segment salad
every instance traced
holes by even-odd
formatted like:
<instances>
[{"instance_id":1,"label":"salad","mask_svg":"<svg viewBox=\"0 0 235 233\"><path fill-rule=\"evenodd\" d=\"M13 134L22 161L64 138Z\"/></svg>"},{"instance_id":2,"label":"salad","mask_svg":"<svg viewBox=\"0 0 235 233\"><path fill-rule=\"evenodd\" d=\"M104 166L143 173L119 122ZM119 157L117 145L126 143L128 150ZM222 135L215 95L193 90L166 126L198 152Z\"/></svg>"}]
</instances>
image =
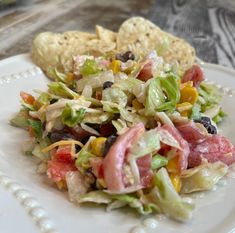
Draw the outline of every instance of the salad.
<instances>
[{"instance_id":1,"label":"salad","mask_svg":"<svg viewBox=\"0 0 235 233\"><path fill-rule=\"evenodd\" d=\"M54 184L58 189L67 190L70 200L78 204L90 202L106 205L108 210L129 206L141 214L162 213L176 220L185 221L191 219L194 206L193 201L183 195L210 189L228 172L229 167L235 160L235 148L228 139L218 133L217 125L224 119L225 115L220 104L221 96L215 87L204 82L204 74L199 65L195 64L183 74L177 67L168 64L154 51L143 57L138 58L130 51L119 53L113 51L100 56L81 55L74 57L73 71L68 73L61 73L56 67L50 70L53 81L49 83L47 91L35 90L35 96L25 92L20 92L22 109L11 120L12 125L25 129L29 134L29 139L23 149L27 156L36 156L40 161L38 172L44 173Z\"/></svg>"}]
</instances>

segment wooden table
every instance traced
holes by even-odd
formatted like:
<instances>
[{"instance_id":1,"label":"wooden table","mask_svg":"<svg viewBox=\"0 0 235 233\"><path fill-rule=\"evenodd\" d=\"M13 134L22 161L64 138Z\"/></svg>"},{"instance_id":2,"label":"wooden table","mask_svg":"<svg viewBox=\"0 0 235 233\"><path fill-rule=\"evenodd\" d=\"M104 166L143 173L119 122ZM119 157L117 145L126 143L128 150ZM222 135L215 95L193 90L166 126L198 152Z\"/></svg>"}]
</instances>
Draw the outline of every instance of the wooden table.
<instances>
[{"instance_id":1,"label":"wooden table","mask_svg":"<svg viewBox=\"0 0 235 233\"><path fill-rule=\"evenodd\" d=\"M29 52L32 41L36 34L43 31L49 31L60 32L68 30L76 30L93 31L96 23L104 26L113 30L117 30L122 21L134 15L139 15L148 18L165 30L169 32L184 38L192 44L196 49L198 57L205 61L224 65L235 68L235 0L155 0L108 0L76 0L18 0L18 3L8 8L0 9L0 59L2 59L17 54Z\"/></svg>"}]
</instances>

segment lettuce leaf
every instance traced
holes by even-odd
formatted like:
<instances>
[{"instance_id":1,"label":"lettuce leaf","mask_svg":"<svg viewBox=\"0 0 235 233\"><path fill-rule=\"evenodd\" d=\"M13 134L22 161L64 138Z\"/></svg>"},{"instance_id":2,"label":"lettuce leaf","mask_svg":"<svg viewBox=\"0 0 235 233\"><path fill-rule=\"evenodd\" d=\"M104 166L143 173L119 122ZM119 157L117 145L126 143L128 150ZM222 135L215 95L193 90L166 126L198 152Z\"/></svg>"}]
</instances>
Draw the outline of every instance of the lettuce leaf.
<instances>
[{"instance_id":1,"label":"lettuce leaf","mask_svg":"<svg viewBox=\"0 0 235 233\"><path fill-rule=\"evenodd\" d=\"M156 204L152 203L144 203L138 198L133 195L125 195L127 194L121 195L112 195L100 190L96 191L92 191L82 195L78 195L75 199L78 203L87 203L108 204L107 208L108 212L114 209L120 208L124 206L128 206L132 208L137 210L137 212L143 215L151 214L151 213L155 212L159 212L159 208Z\"/></svg>"},{"instance_id":2,"label":"lettuce leaf","mask_svg":"<svg viewBox=\"0 0 235 233\"><path fill-rule=\"evenodd\" d=\"M221 162L216 162L212 164L207 162L203 164L194 168L188 169L181 174L182 182L181 193L189 193L199 191L208 190L212 189L217 182L226 174L228 170L228 166Z\"/></svg>"},{"instance_id":3,"label":"lettuce leaf","mask_svg":"<svg viewBox=\"0 0 235 233\"><path fill-rule=\"evenodd\" d=\"M141 136L138 140L138 141L133 144L130 149L130 154L135 158L137 158L143 156L152 152L160 149L160 137L156 130L154 129L143 133Z\"/></svg>"},{"instance_id":4,"label":"lettuce leaf","mask_svg":"<svg viewBox=\"0 0 235 233\"><path fill-rule=\"evenodd\" d=\"M145 102L145 107L148 114L154 114L157 108L162 105L165 101L164 93L163 92L160 85L160 80L159 78L155 78L150 81L147 91L147 94Z\"/></svg>"},{"instance_id":5,"label":"lettuce leaf","mask_svg":"<svg viewBox=\"0 0 235 233\"><path fill-rule=\"evenodd\" d=\"M167 171L165 168L161 168L156 174L155 172L153 183L154 183L154 187L148 195L149 200L155 204L160 207L161 211L162 212L168 216L175 219L180 221L184 221L189 220L192 216L192 212L194 208L194 204L191 202L187 201L180 197L180 196L175 190L170 179Z\"/></svg>"},{"instance_id":6,"label":"lettuce leaf","mask_svg":"<svg viewBox=\"0 0 235 233\"><path fill-rule=\"evenodd\" d=\"M145 105L147 113L152 115L157 111L174 111L176 107L176 105L179 101L180 97L180 94L178 80L179 78L175 75L171 74L166 77L167 78L158 77L151 80L148 87L146 100L145 101Z\"/></svg>"},{"instance_id":7,"label":"lettuce leaf","mask_svg":"<svg viewBox=\"0 0 235 233\"><path fill-rule=\"evenodd\" d=\"M67 103L61 115L61 120L63 123L64 124L70 127L72 127L82 122L82 121L85 116L86 111L85 108L81 108L78 110L74 109L69 105Z\"/></svg>"}]
</instances>

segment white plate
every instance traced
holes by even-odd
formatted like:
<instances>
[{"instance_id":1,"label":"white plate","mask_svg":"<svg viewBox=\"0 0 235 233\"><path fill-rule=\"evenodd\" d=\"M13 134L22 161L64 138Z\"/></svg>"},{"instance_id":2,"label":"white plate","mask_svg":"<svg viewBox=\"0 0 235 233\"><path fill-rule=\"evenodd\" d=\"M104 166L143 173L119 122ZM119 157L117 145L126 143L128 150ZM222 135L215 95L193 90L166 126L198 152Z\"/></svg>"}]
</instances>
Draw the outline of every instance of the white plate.
<instances>
[{"instance_id":1,"label":"white plate","mask_svg":"<svg viewBox=\"0 0 235 233\"><path fill-rule=\"evenodd\" d=\"M45 89L48 81L41 71L33 65L27 55L19 55L0 62L0 107L0 220L1 232L5 233L22 232L26 233L45 232L50 233L54 232L69 233L89 233L93 232L100 233L128 233L132 229L136 227L142 229L142 232L187 233L230 233L235 232L235 183L232 179L228 181L228 186L221 186L215 191L208 192L202 197L196 199L196 208L192 221L185 224L172 221L165 218L158 221L158 227L154 230L144 229L144 224L143 219L147 217L141 217L128 210L119 210L109 213L105 212L104 207L77 207L68 201L66 193L62 193L45 183L42 177L36 174L36 162L33 158L24 156L21 151L21 144L27 138L27 134L21 130L10 126L8 123L12 115L20 109L19 94L20 90L30 92L34 89ZM217 65L205 64L204 67L205 74L208 79L221 84L220 89L224 92L223 107L228 116L225 122L222 126L223 131L235 144L235 125L234 123L235 111L234 105L235 101L235 71Z\"/></svg>"}]
</instances>

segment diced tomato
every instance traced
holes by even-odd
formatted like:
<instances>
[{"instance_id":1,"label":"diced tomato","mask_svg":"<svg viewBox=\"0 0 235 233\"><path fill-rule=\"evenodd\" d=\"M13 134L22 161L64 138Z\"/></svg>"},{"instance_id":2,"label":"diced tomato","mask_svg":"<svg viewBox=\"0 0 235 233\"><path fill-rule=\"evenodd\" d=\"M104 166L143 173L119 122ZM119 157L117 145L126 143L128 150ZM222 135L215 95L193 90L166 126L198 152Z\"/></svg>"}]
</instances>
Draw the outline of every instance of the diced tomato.
<instances>
[{"instance_id":1,"label":"diced tomato","mask_svg":"<svg viewBox=\"0 0 235 233\"><path fill-rule=\"evenodd\" d=\"M71 155L71 147L70 145L66 145L64 146L60 146L57 150L54 155L54 159L59 162L66 163L73 163L74 161L74 160Z\"/></svg>"},{"instance_id":2,"label":"diced tomato","mask_svg":"<svg viewBox=\"0 0 235 233\"><path fill-rule=\"evenodd\" d=\"M48 161L48 166L47 173L48 177L54 181L54 182L58 182L64 180L65 180L65 176L67 172L72 171L73 171L77 170L74 164L68 163L59 162L54 160L50 160L52 161Z\"/></svg>"},{"instance_id":3,"label":"diced tomato","mask_svg":"<svg viewBox=\"0 0 235 233\"><path fill-rule=\"evenodd\" d=\"M143 81L147 81L149 79L153 77L152 68L152 61L150 60L147 64L146 63L140 72L138 76L138 80L139 79Z\"/></svg>"},{"instance_id":4,"label":"diced tomato","mask_svg":"<svg viewBox=\"0 0 235 233\"><path fill-rule=\"evenodd\" d=\"M193 65L192 67L185 72L182 79L182 83L189 82L187 81L192 81L194 87L198 87L200 84L204 79L204 75L201 69L198 65Z\"/></svg>"},{"instance_id":5,"label":"diced tomato","mask_svg":"<svg viewBox=\"0 0 235 233\"><path fill-rule=\"evenodd\" d=\"M25 92L21 91L20 94L21 97L24 102L28 104L33 105L35 101L35 98L31 95Z\"/></svg>"},{"instance_id":6,"label":"diced tomato","mask_svg":"<svg viewBox=\"0 0 235 233\"><path fill-rule=\"evenodd\" d=\"M125 157L131 144L139 138L139 137L145 130L143 123L138 123L123 134L119 136L115 142L110 148L106 156L103 161L103 166L104 176L105 182L109 190L114 191L119 191L125 188L123 180L123 176L122 173Z\"/></svg>"},{"instance_id":7,"label":"diced tomato","mask_svg":"<svg viewBox=\"0 0 235 233\"><path fill-rule=\"evenodd\" d=\"M113 125L111 124L104 124L100 126L100 131L99 129L101 136L103 136L105 137L111 135L116 131Z\"/></svg>"}]
</instances>

